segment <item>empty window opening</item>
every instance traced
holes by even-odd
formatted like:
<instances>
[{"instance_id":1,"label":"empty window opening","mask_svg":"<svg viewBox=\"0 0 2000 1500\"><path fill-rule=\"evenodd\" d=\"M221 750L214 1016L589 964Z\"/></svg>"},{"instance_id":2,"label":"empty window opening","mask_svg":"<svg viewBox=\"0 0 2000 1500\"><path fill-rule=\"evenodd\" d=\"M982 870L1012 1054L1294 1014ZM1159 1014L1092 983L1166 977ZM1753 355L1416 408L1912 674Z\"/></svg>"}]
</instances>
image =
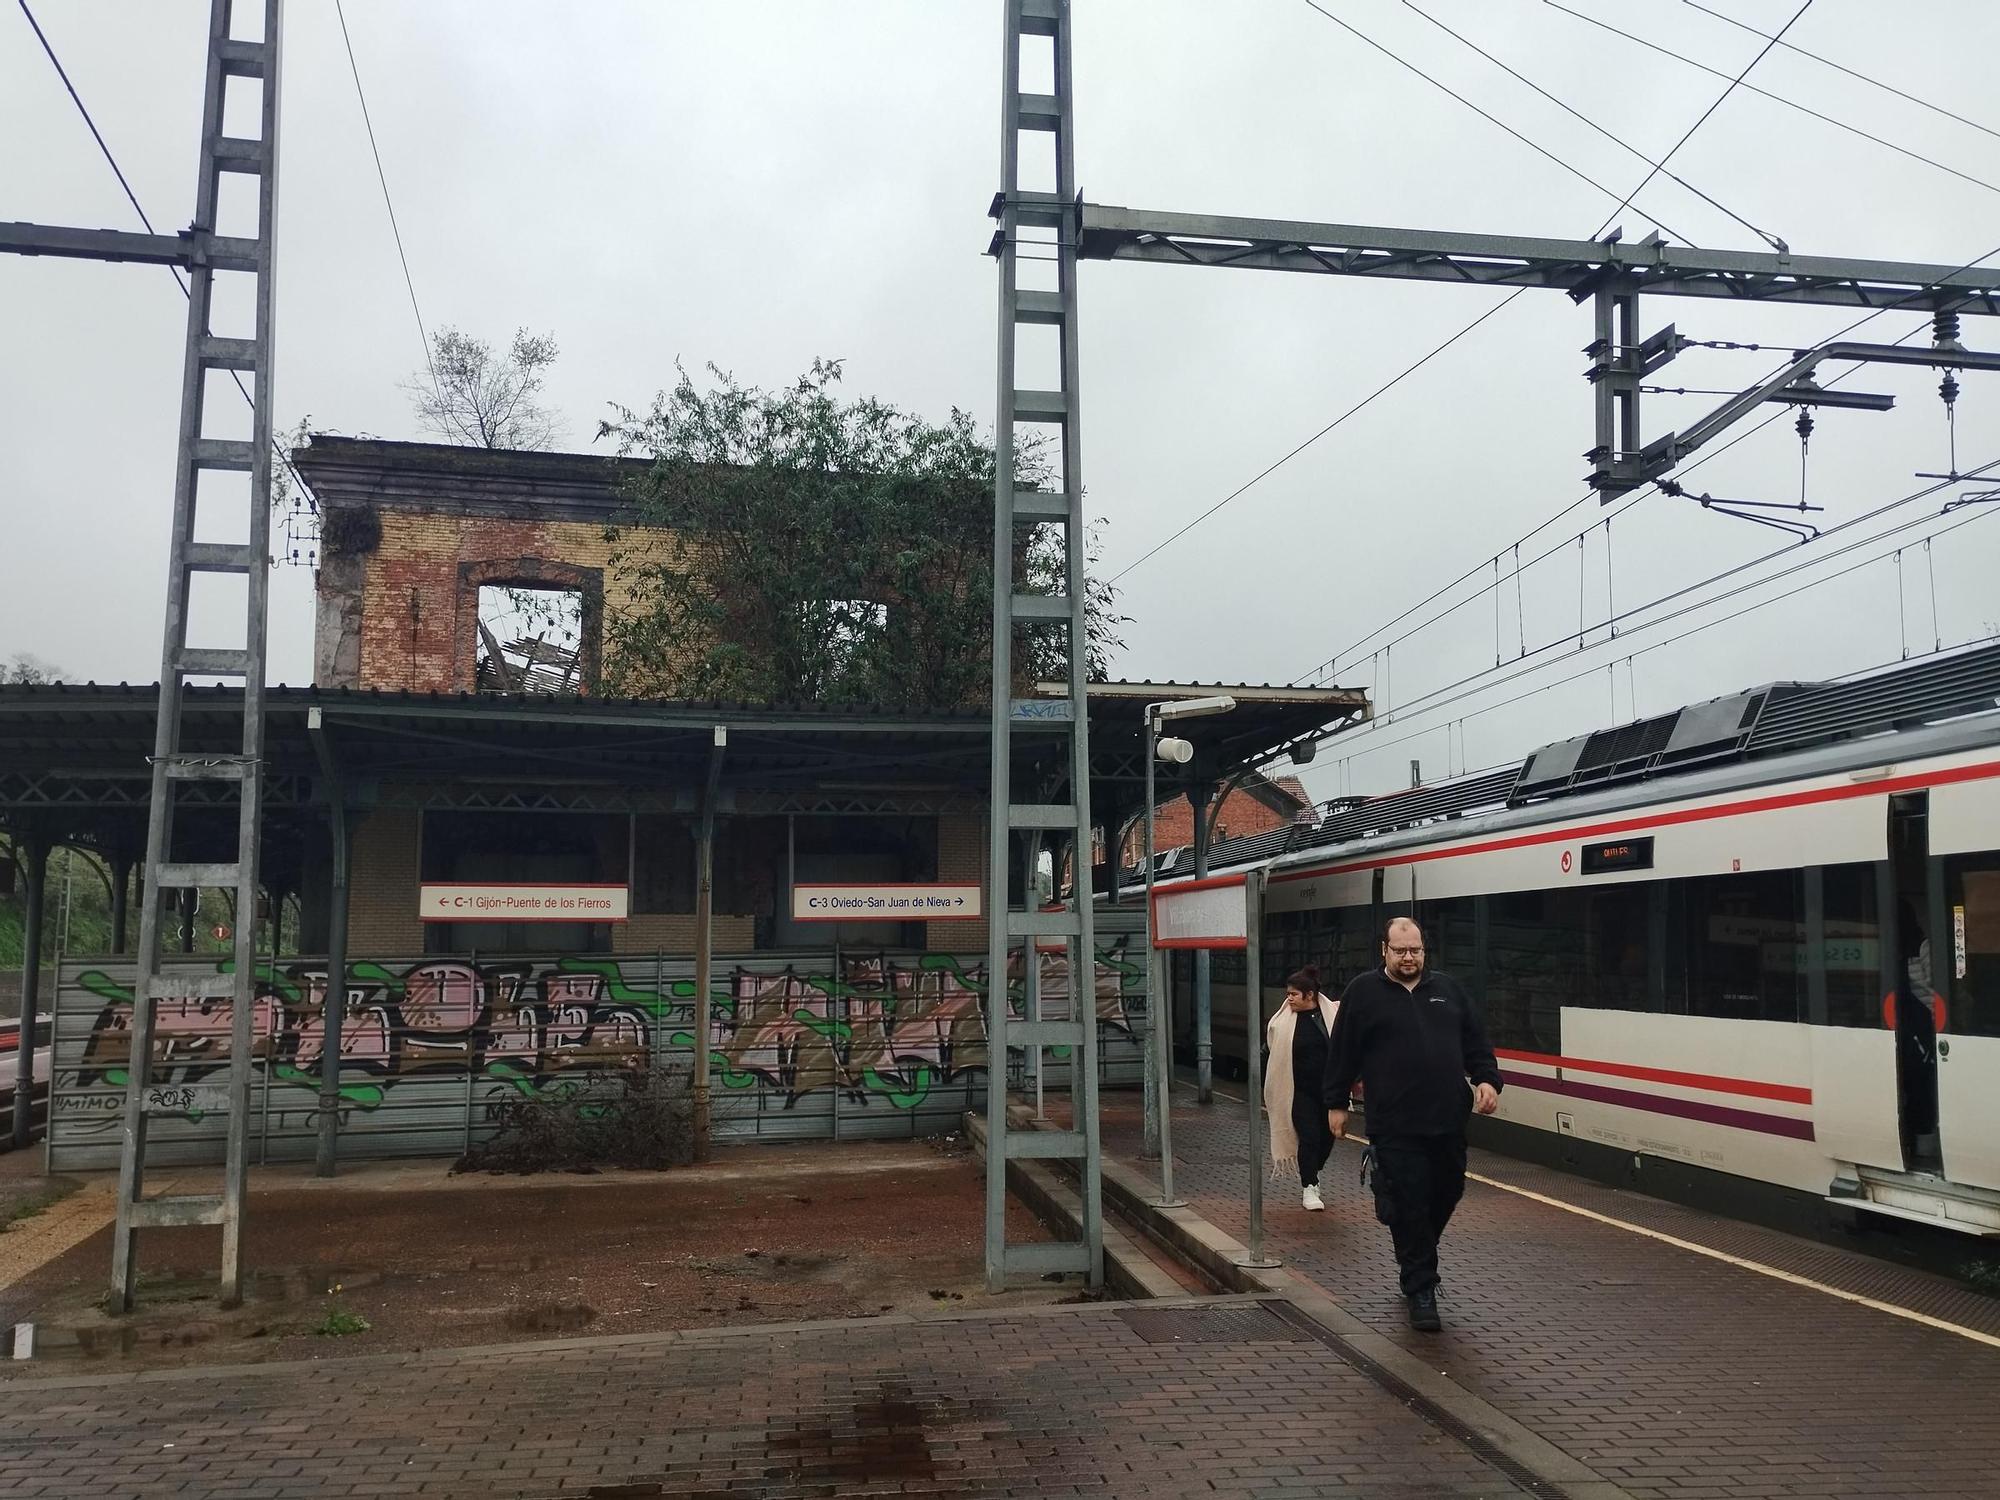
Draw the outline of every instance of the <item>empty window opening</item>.
<instances>
[{"instance_id":1,"label":"empty window opening","mask_svg":"<svg viewBox=\"0 0 2000 1500\"><path fill-rule=\"evenodd\" d=\"M478 636L474 682L478 691L551 695L574 694L581 690L582 592L505 583L481 585L478 597Z\"/></svg>"}]
</instances>

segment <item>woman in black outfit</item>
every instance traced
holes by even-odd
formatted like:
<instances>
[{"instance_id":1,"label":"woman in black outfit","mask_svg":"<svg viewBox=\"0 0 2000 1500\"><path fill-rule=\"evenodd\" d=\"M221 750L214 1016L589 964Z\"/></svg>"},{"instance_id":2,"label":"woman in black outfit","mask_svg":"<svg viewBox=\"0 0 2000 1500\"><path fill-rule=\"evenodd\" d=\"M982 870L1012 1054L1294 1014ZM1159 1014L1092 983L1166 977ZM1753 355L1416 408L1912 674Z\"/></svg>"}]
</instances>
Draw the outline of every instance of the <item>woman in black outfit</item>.
<instances>
[{"instance_id":1,"label":"woman in black outfit","mask_svg":"<svg viewBox=\"0 0 2000 1500\"><path fill-rule=\"evenodd\" d=\"M1325 1208L1317 1181L1334 1145L1321 1092L1329 1041L1339 1005L1320 991L1318 968L1309 964L1288 977L1285 1002L1267 1023L1267 1059L1264 1094L1270 1133L1273 1174L1295 1165L1300 1177L1303 1209L1314 1212Z\"/></svg>"}]
</instances>

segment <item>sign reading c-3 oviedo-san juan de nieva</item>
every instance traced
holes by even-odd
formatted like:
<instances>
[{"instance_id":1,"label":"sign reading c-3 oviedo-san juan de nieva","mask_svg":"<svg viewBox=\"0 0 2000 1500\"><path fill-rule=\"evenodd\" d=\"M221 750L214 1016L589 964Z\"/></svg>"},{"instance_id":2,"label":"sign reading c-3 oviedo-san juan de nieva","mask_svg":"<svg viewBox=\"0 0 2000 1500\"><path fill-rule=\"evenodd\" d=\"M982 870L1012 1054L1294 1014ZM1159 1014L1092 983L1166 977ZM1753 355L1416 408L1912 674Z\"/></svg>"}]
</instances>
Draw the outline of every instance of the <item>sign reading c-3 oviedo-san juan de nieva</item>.
<instances>
[{"instance_id":1,"label":"sign reading c-3 oviedo-san juan de nieva","mask_svg":"<svg viewBox=\"0 0 2000 1500\"><path fill-rule=\"evenodd\" d=\"M921 883L819 883L794 885L792 896L792 918L800 922L890 921L977 919L982 915L981 887L977 884Z\"/></svg>"},{"instance_id":2,"label":"sign reading c-3 oviedo-san juan de nieva","mask_svg":"<svg viewBox=\"0 0 2000 1500\"><path fill-rule=\"evenodd\" d=\"M629 920L629 889L625 884L565 883L530 883L475 884L425 883L420 886L420 920L427 922L546 922L601 923Z\"/></svg>"}]
</instances>

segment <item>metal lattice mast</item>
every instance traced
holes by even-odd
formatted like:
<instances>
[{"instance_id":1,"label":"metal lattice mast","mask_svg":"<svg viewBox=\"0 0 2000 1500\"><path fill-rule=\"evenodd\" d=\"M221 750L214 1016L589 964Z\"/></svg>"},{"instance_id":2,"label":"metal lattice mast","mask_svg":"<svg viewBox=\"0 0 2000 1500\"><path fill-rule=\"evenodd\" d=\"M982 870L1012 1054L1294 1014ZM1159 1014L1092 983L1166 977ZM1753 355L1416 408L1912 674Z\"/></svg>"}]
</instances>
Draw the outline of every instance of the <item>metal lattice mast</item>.
<instances>
[{"instance_id":1,"label":"metal lattice mast","mask_svg":"<svg viewBox=\"0 0 2000 1500\"><path fill-rule=\"evenodd\" d=\"M261 41L236 40L230 28L236 0L212 0L193 235L214 234L223 173L247 174L257 181L258 226L250 262L233 257L227 269L254 276L254 328L250 338L219 335L212 328L217 263L199 254L192 259L156 735L152 776L112 1274L112 1306L129 1311L136 1284L136 1233L145 1228L217 1224L223 1228L221 1291L225 1306L241 1300L241 1216L246 1182L262 799L263 694L269 561L272 322L281 0L263 0ZM152 1085L154 1014L159 999L192 996L233 1004L227 1088L157 1090ZM145 1198L144 1185L148 1124L153 1113L182 1112L225 1113L228 1132L223 1191L217 1196ZM163 913L183 889L231 889L236 901L234 972L211 978L161 976ZM239 792L235 860L227 864L176 860L174 792L186 779L234 782ZM243 680L240 756L190 754L182 747L181 714L187 679L212 675ZM241 647L202 648L189 646L188 609L193 581L202 574L242 575L248 580L244 638ZM208 375L215 371L248 373L254 383L252 433L247 440L209 437L204 432ZM204 474L248 473L239 541L197 541L197 511L212 536L217 512L230 510L220 485L202 485ZM224 134L225 107L233 79L261 81L260 135L253 140Z\"/></svg>"},{"instance_id":2,"label":"metal lattice mast","mask_svg":"<svg viewBox=\"0 0 2000 1500\"><path fill-rule=\"evenodd\" d=\"M996 443L991 795L989 809L989 1046L986 1260L988 1286L998 1290L1010 1276L1059 1272L1084 1273L1093 1287L1103 1283L1089 788L1085 547L1079 434L1076 270L1081 211L1073 162L1071 0L1005 0L1000 192L994 203L999 281ZM1077 1164L1084 1223L1081 1241L1009 1245L1006 1238L1007 1162L1027 1156L1066 1159ZM1071 1048L1072 1129L1064 1131L1009 1131L1006 1084L1010 1046ZM1035 831L1067 844L1073 879L1071 903L1059 913L1011 908L1011 863L1017 836ZM1037 959L1037 937L1060 936L1068 951L1069 1012L1065 1020L1010 1020L1007 1001L1010 961L1018 946L1024 977ZM1015 640L1022 629L1063 635L1068 694L1062 701L1016 696ZM1065 750L1069 802L1015 801L1013 741L1018 734ZM1060 490L1015 489L1016 441L1021 423L1053 430L1060 447ZM1065 528L1062 575L1055 594L1020 593L1015 568L1036 525ZM1017 368L1017 331L1024 325L1054 327L1059 341L1060 390L1022 389ZM1040 144L1052 137L1055 191L1023 190L1023 138ZM1024 53L1051 62L1054 94L1022 92ZM1022 287L1022 261L1055 265L1055 289Z\"/></svg>"}]
</instances>

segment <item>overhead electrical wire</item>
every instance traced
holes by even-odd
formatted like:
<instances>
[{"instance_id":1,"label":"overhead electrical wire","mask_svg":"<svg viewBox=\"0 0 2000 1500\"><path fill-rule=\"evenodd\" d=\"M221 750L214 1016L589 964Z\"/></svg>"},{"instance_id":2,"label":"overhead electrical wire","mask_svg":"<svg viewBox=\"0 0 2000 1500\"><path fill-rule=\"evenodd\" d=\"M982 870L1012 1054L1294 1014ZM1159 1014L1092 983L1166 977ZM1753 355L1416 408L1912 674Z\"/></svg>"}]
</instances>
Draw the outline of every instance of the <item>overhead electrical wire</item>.
<instances>
[{"instance_id":1,"label":"overhead electrical wire","mask_svg":"<svg viewBox=\"0 0 2000 1500\"><path fill-rule=\"evenodd\" d=\"M1510 550L1518 551L1518 547L1590 499L1593 492L1588 492L1498 552L1490 554L1443 586L1308 671L1289 680L1295 683L1319 678L1322 673L1337 672L1339 660L1357 655L1376 638L1425 606L1445 596L1464 583L1496 564ZM1676 472L1683 474L1693 471L1783 418L1786 410L1780 409ZM1862 316L1822 340L1822 344L1835 342L1880 317L1899 310L1925 294L1919 290ZM1618 518L1645 496L1636 493L1602 522L1595 522L1582 533L1570 536L1526 566L1564 549L1573 541ZM1418 631L1484 597L1487 589L1505 586L1502 578L1433 616ZM2000 256L2000 244L1949 272L1945 281ZM1903 344L1923 330L1921 325L1891 342ZM1826 383L1832 386L1856 373L1848 371ZM1510 576L1517 580L1522 570L1519 564ZM1415 633L1414 629L1397 638L1398 642ZM1776 374L1779 367L1773 369L1764 379ZM1644 489L1658 488L1651 481Z\"/></svg>"},{"instance_id":2,"label":"overhead electrical wire","mask_svg":"<svg viewBox=\"0 0 2000 1500\"><path fill-rule=\"evenodd\" d=\"M1615 213L1622 210L1659 172L1665 170L1664 163L1673 157L1744 81L1747 76L1778 42L1803 16L1814 0L1804 0L1798 10L1785 25L1737 74L1709 108L1694 122L1641 183L1619 206ZM1783 253L1787 248L1780 241L1777 248Z\"/></svg>"},{"instance_id":3,"label":"overhead electrical wire","mask_svg":"<svg viewBox=\"0 0 2000 1500\"><path fill-rule=\"evenodd\" d=\"M1741 85L1747 90L1897 153L1989 191L2000 193L2000 185L1972 175L1775 92L1748 83ZM1554 0L1541 0L1545 5L1646 48L1718 77L1729 78L1726 73L1673 50Z\"/></svg>"},{"instance_id":4,"label":"overhead electrical wire","mask_svg":"<svg viewBox=\"0 0 2000 1500\"><path fill-rule=\"evenodd\" d=\"M1616 192L1471 101L1462 94L1393 51L1321 5L1317 0L1303 0L1307 7L1432 85L1503 131L1607 197L1618 199ZM1686 237L1643 209L1636 209L1671 237L1683 243L1692 244ZM1614 215L1630 204L1635 191L1620 201Z\"/></svg>"},{"instance_id":5,"label":"overhead electrical wire","mask_svg":"<svg viewBox=\"0 0 2000 1500\"><path fill-rule=\"evenodd\" d=\"M150 234L158 234L144 208L45 33L25 0L17 0L18 5L73 102L143 227ZM315 514L318 510L316 499L294 467L288 455L274 437L271 441L274 453L297 485ZM255 401L237 371L230 371L231 380L254 413ZM170 272L186 299L191 300L191 289L178 266L168 265Z\"/></svg>"},{"instance_id":6,"label":"overhead electrical wire","mask_svg":"<svg viewBox=\"0 0 2000 1500\"><path fill-rule=\"evenodd\" d=\"M1753 558L1733 568L1592 622L1577 634L1581 636L1652 611L1779 556L1789 556L1864 523L1949 488L1956 480L1943 480L1883 504L1802 543ZM1490 667L1427 692L1378 721L1386 725L1411 714L1426 713L1545 669L1563 660L1603 648L1612 638L1577 645L1541 661L1521 665L1525 658L1516 658L1518 670L1496 677ZM1834 551L1814 556L1706 599L1696 600L1668 613L1624 627L1619 640L1749 592L1924 523L1931 517L1920 517L1850 543ZM1541 656L1572 636L1568 632L1526 653L1530 657ZM1999 458L1957 477L1969 479L2000 467Z\"/></svg>"},{"instance_id":7,"label":"overhead electrical wire","mask_svg":"<svg viewBox=\"0 0 2000 1500\"><path fill-rule=\"evenodd\" d=\"M1663 160L1656 161L1590 117L1522 74L1498 57L1409 0L1402 0L1403 5L1424 20L1458 41L1582 123L1651 167L1784 254L1786 247L1784 242L1751 222L1679 175L1666 168Z\"/></svg>"},{"instance_id":8,"label":"overhead electrical wire","mask_svg":"<svg viewBox=\"0 0 2000 1500\"><path fill-rule=\"evenodd\" d=\"M1914 540L1896 543L1893 547L1719 617L1699 623L1666 638L1550 682L1541 683L1446 722L1462 724L1564 686L1595 677L1605 666L1634 660L1843 578L1886 560L1920 541L1927 544L1976 521L2000 514L1999 510L1977 512ZM1834 681L1845 680L1906 662L1961 649L2000 638L1990 634L1944 646L1940 641L1931 652L1913 653L1835 676ZM1331 761L1341 766L1361 756L1380 753L1438 733L1445 726L1434 724L1380 744L1364 746ZM1368 738L1370 730L1348 731L1332 739ZM1502 761L1487 769L1499 769L1518 762ZM1634 720L1639 717L1634 701Z\"/></svg>"},{"instance_id":9,"label":"overhead electrical wire","mask_svg":"<svg viewBox=\"0 0 2000 1500\"><path fill-rule=\"evenodd\" d=\"M335 0L335 8L380 186L414 317L420 333L427 368L431 377L434 394L441 395L430 339L423 319L380 154L344 13L344 0Z\"/></svg>"},{"instance_id":10,"label":"overhead electrical wire","mask_svg":"<svg viewBox=\"0 0 2000 1500\"><path fill-rule=\"evenodd\" d=\"M1343 411L1330 422L1225 496L1210 505L1111 576L1108 582L1115 584L1141 565L1190 532L1207 519L1230 504L1257 484L1333 431L1359 412L1450 348L1523 294L1529 288L1517 287L1498 303L1485 311L1382 384ZM1447 87L1406 63L1397 55L1358 31L1346 22L1326 11L1313 0L1304 0L1308 6L1323 17L1333 21L1404 66L1408 67L1455 98L1460 97ZM1560 520L1565 515L1587 501L1591 497L1588 494L1550 517L1524 536L1521 540L1526 540ZM1657 164L1642 156L1652 169L1639 186L1644 186L1685 143L1694 132L1691 128ZM1592 235L1592 239L1600 238L1612 225L1616 218L1616 211L1603 221ZM1636 188L1620 202L1620 211L1631 202L1640 189ZM1464 581L1463 576L1439 592L1444 592ZM1420 608L1438 595L1434 594L1412 608ZM1706 119L1720 103L1720 98L1702 118ZM1485 567L1487 563L1483 561L1466 575ZM1508 127L1502 126L1509 134L1524 139ZM1493 118L1482 110L1478 112L1488 119ZM1654 218L1655 225L1661 222ZM1601 186L1593 182L1592 186Z\"/></svg>"},{"instance_id":11,"label":"overhead electrical wire","mask_svg":"<svg viewBox=\"0 0 2000 1500\"><path fill-rule=\"evenodd\" d=\"M1483 312L1337 415L1329 422L1230 492L1214 502L1113 574L1106 582L1115 584L1292 460L1452 347L1521 296L1529 288L1517 287L1497 303ZM1456 98L1461 97L1340 19L1323 10L1312 0L1305 0L1306 4L1324 17L1335 22ZM1527 139L1461 98L1470 107L1518 139ZM1616 195L1586 176L1584 180L1610 196ZM1613 216L1607 218L1592 238L1601 235L1612 221ZM1543 155L1550 154L1538 146Z\"/></svg>"},{"instance_id":12,"label":"overhead electrical wire","mask_svg":"<svg viewBox=\"0 0 2000 1500\"><path fill-rule=\"evenodd\" d=\"M1871 75L1844 65L1830 58L1787 41L1782 41L1783 48L1953 121L2000 139L2000 131L1947 109L1933 101L1907 92ZM1690 7L1739 29L1758 36L1768 37L1769 33L1696 0L1682 0Z\"/></svg>"},{"instance_id":13,"label":"overhead electrical wire","mask_svg":"<svg viewBox=\"0 0 2000 1500\"><path fill-rule=\"evenodd\" d=\"M1338 414L1334 419L1219 500L1215 502L1112 575L1107 583L1114 584L1336 429L1459 342L1520 297L1529 288L1519 287Z\"/></svg>"}]
</instances>

